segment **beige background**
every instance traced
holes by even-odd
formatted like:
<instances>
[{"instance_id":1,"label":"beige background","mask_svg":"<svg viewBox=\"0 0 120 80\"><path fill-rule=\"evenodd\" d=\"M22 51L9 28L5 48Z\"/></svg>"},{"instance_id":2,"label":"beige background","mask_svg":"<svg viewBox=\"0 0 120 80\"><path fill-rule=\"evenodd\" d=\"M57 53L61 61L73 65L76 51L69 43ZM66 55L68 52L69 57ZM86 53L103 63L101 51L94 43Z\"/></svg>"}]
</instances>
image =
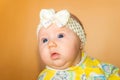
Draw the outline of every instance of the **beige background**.
<instances>
[{"instance_id":1,"label":"beige background","mask_svg":"<svg viewBox=\"0 0 120 80\"><path fill-rule=\"evenodd\" d=\"M40 9L45 8L53 8L56 10L67 9L77 16L82 22L85 28L87 35L87 42L85 48L86 51L89 56L92 56L101 60L102 61L114 64L120 68L120 0L0 0L0 80L36 80L38 75L41 70L43 66L43 64L40 60L38 52L37 44L36 31L37 26L39 22L39 13Z\"/></svg>"}]
</instances>

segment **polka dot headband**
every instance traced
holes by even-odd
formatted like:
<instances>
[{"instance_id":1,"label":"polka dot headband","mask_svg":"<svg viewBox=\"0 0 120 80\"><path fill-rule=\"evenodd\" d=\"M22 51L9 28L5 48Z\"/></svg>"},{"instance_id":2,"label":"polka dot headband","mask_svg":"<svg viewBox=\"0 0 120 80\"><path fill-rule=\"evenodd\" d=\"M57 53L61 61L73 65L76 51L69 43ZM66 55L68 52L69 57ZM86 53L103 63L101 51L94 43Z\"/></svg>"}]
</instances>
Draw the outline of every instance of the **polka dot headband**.
<instances>
[{"instance_id":1,"label":"polka dot headband","mask_svg":"<svg viewBox=\"0 0 120 80\"><path fill-rule=\"evenodd\" d=\"M55 10L53 9L42 9L40 12L40 24L38 25L37 32L37 37L38 35L38 34L41 28L43 27L47 28L49 26L53 23L57 23L55 24L59 27L61 27L65 26L69 28L76 33L79 37L82 43L81 46L84 46L86 39L85 33L83 29L81 24L75 19L71 17L69 12L66 10L62 10L56 13L55 14Z\"/></svg>"}]
</instances>

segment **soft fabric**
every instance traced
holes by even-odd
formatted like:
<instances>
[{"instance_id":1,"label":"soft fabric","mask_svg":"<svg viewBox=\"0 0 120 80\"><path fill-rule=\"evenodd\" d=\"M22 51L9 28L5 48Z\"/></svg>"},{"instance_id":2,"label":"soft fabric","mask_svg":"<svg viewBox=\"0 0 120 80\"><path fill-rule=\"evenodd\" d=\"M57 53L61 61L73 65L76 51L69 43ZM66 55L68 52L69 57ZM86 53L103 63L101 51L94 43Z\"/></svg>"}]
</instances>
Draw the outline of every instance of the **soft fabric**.
<instances>
[{"instance_id":1,"label":"soft fabric","mask_svg":"<svg viewBox=\"0 0 120 80\"><path fill-rule=\"evenodd\" d=\"M91 58L87 56L83 53L82 54L82 58L80 62L80 63L75 66L73 66L69 68L63 70L59 70L53 69L49 67L45 67L47 68L43 70L40 74L38 78L38 80L120 80L120 76L118 74L119 69L113 65L105 63L103 63L96 59L92 58Z\"/></svg>"}]
</instances>

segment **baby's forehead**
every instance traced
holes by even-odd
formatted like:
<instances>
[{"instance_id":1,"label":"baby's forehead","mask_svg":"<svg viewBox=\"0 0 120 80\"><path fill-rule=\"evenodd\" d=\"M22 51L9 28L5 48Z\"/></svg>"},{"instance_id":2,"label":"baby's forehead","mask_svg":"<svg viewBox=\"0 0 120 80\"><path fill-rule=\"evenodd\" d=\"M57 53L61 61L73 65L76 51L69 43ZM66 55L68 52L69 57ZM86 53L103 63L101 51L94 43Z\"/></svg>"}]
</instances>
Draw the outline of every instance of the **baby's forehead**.
<instances>
[{"instance_id":1,"label":"baby's forehead","mask_svg":"<svg viewBox=\"0 0 120 80\"><path fill-rule=\"evenodd\" d=\"M55 33L55 34L59 32L62 32L67 33L74 32L67 27L68 26L59 27L53 24L54 25L49 26L48 28L42 27L39 32L40 35L44 34L48 34Z\"/></svg>"},{"instance_id":2,"label":"baby's forehead","mask_svg":"<svg viewBox=\"0 0 120 80\"><path fill-rule=\"evenodd\" d=\"M40 31L66 31L70 29L66 26L67 25L60 27L58 27L55 23L46 28L44 27L41 28Z\"/></svg>"}]
</instances>

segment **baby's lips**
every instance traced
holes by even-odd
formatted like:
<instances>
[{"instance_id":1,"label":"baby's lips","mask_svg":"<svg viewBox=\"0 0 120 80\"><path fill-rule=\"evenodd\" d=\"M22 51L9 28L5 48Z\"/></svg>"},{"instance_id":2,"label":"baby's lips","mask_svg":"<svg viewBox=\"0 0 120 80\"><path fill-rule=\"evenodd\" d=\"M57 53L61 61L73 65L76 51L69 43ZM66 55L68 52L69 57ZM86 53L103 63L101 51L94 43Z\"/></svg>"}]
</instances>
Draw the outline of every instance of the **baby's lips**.
<instances>
[{"instance_id":1,"label":"baby's lips","mask_svg":"<svg viewBox=\"0 0 120 80\"><path fill-rule=\"evenodd\" d=\"M60 56L60 54L56 52L52 52L51 55L51 59L53 59L54 60L59 58Z\"/></svg>"}]
</instances>

